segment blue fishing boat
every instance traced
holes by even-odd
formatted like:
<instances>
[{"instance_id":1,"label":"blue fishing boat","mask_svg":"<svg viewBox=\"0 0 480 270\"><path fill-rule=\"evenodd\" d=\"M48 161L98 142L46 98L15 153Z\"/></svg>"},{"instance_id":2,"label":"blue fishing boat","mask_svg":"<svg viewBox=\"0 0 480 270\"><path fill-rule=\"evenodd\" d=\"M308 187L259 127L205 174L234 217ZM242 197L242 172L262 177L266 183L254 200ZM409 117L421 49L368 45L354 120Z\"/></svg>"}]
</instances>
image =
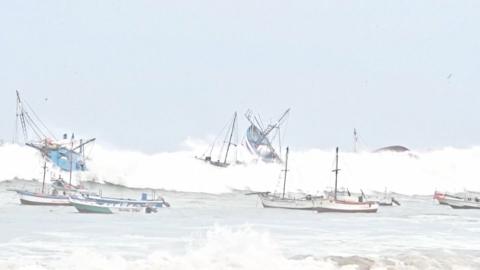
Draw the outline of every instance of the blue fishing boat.
<instances>
[{"instance_id":1,"label":"blue fishing boat","mask_svg":"<svg viewBox=\"0 0 480 270\"><path fill-rule=\"evenodd\" d=\"M61 140L56 139L55 137L28 104L25 100L21 99L19 91L17 91L16 121L17 131L15 138L18 142L18 128L20 125L25 145L29 146L39 151L46 158L63 171L87 171L85 150L85 146L95 141L95 138L84 140L76 140L74 134L69 138L65 133ZM34 139L29 136L34 134Z\"/></svg>"}]
</instances>

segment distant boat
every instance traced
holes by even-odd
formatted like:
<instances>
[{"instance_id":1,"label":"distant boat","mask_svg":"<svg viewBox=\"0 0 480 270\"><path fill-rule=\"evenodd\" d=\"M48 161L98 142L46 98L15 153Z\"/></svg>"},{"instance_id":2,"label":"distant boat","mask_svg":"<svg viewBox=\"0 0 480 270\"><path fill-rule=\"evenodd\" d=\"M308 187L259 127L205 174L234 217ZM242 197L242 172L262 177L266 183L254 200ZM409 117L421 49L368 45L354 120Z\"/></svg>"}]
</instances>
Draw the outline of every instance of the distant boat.
<instances>
[{"instance_id":1,"label":"distant boat","mask_svg":"<svg viewBox=\"0 0 480 270\"><path fill-rule=\"evenodd\" d=\"M261 201L264 208L278 208L296 210L315 210L315 204L314 200L317 198L310 195L303 196L298 198L290 198L285 196L285 191L287 179L288 165L288 159L289 149L287 146L286 150L285 161L284 175L283 188L282 194L273 194L269 192L265 192L249 193L252 194L257 194Z\"/></svg>"},{"instance_id":2,"label":"distant boat","mask_svg":"<svg viewBox=\"0 0 480 270\"><path fill-rule=\"evenodd\" d=\"M380 206L393 206L395 205L400 206L400 202L394 198L394 197L387 193L387 190L386 187L383 196L384 197L379 198L378 202Z\"/></svg>"},{"instance_id":3,"label":"distant boat","mask_svg":"<svg viewBox=\"0 0 480 270\"><path fill-rule=\"evenodd\" d=\"M212 157L213 152L216 145L216 139L209 148L209 153L205 154L201 157L195 157L206 162L212 165L219 167L227 167L231 164L228 161L228 156L230 152L230 149L232 145L236 147L238 145L232 141L234 133L236 129L237 121L237 113L235 112L229 128L226 133L226 137L220 148L218 152L219 155L217 160L214 160ZM226 147L225 154L224 151L224 147Z\"/></svg>"},{"instance_id":4,"label":"distant boat","mask_svg":"<svg viewBox=\"0 0 480 270\"><path fill-rule=\"evenodd\" d=\"M434 198L441 204L447 205L454 209L480 209L480 192L465 191L463 197L451 195L444 193L435 192Z\"/></svg>"},{"instance_id":5,"label":"distant boat","mask_svg":"<svg viewBox=\"0 0 480 270\"><path fill-rule=\"evenodd\" d=\"M362 197L359 198L359 201L355 201L343 200L337 197L337 193L338 189L337 187L338 181L338 173L340 169L338 167L338 154L339 150L337 146L336 151L336 166L334 171L335 173L335 186L333 196L329 196L323 199L315 201L316 205L316 212L331 212L354 213L373 213L377 212L378 208L378 203L370 201L363 201Z\"/></svg>"},{"instance_id":6,"label":"distant boat","mask_svg":"<svg viewBox=\"0 0 480 270\"><path fill-rule=\"evenodd\" d=\"M290 111L290 109L287 109L278 120L274 123L264 127L260 117L254 116L251 111L247 111L245 116L250 123L250 125L246 132L246 137L245 144L248 151L265 162L282 162L280 157L276 150L273 146L272 142L278 135L279 145L280 143L279 149L281 149L281 145L280 138L281 140L280 128Z\"/></svg>"},{"instance_id":7,"label":"distant boat","mask_svg":"<svg viewBox=\"0 0 480 270\"><path fill-rule=\"evenodd\" d=\"M68 139L65 133L62 140L57 140L55 137L40 119L30 106L20 97L20 93L16 91L17 96L16 115L17 116L16 120L17 134L19 125L22 131L25 145L33 148L41 152L50 161L62 170L65 171L83 171L87 170L85 152L85 146L95 141L95 138L85 140L75 140L73 133L70 139ZM35 139L28 138L31 133L35 134ZM18 140L18 134L15 135L15 140Z\"/></svg>"},{"instance_id":8,"label":"distant boat","mask_svg":"<svg viewBox=\"0 0 480 270\"><path fill-rule=\"evenodd\" d=\"M411 153L410 149L404 146L398 145L392 145L390 146L382 147L373 151L373 153L391 152L400 153L407 152L410 156L414 157L418 157L415 154ZM356 128L354 128L353 133L354 143L353 150L355 153L359 151L359 147L360 137Z\"/></svg>"}]
</instances>

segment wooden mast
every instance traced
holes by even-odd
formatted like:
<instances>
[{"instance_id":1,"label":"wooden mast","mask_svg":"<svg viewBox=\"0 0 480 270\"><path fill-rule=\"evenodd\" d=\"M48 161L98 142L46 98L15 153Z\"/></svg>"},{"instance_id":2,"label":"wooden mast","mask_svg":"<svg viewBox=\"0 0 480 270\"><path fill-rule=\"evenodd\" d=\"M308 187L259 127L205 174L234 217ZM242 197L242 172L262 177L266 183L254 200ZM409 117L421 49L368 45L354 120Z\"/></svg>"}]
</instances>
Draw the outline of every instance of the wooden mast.
<instances>
[{"instance_id":1,"label":"wooden mast","mask_svg":"<svg viewBox=\"0 0 480 270\"><path fill-rule=\"evenodd\" d=\"M336 161L335 170L333 170L335 173L335 181L334 196L334 200L337 200L337 187L338 173L339 169L338 168L338 155L339 149L340 148L336 147Z\"/></svg>"},{"instance_id":2,"label":"wooden mast","mask_svg":"<svg viewBox=\"0 0 480 270\"><path fill-rule=\"evenodd\" d=\"M285 195L285 190L287 177L288 165L288 161L289 147L287 147L286 150L285 168L284 171L284 181L283 186L282 199L284 199Z\"/></svg>"},{"instance_id":3,"label":"wooden mast","mask_svg":"<svg viewBox=\"0 0 480 270\"><path fill-rule=\"evenodd\" d=\"M229 150L235 127L235 124L237 116L237 112L235 112L234 115L233 121L231 129L231 131L228 144L227 147L225 156L223 164L225 165L227 164L227 159Z\"/></svg>"}]
</instances>

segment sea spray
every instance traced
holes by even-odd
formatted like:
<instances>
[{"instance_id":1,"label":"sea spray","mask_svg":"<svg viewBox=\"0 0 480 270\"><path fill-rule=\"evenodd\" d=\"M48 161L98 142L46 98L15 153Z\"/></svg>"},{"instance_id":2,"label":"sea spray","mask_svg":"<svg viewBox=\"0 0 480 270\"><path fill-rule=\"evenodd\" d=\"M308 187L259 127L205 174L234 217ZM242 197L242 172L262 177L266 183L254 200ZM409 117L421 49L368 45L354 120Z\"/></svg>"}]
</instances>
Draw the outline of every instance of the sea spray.
<instances>
[{"instance_id":1,"label":"sea spray","mask_svg":"<svg viewBox=\"0 0 480 270\"><path fill-rule=\"evenodd\" d=\"M186 150L148 154L137 151L114 150L97 145L87 164L90 172L73 174L76 180L86 180L105 181L130 187L153 188L191 192L222 193L234 190L281 191L281 164L258 162L251 158L243 158L247 162L241 165L233 164L227 168L219 168L194 158L203 152L207 144L193 144ZM416 194L432 194L436 190L463 191L463 189L480 190L480 171L476 169L480 156L480 147L474 147L467 149L446 148L434 150L398 153L394 152L373 153L369 152L352 153L340 151L340 165L339 186L343 186L354 192L375 190L382 191L386 188L391 191L409 195ZM318 194L333 185L333 175L331 171L333 167L334 155L333 149L320 149L298 150L291 146L289 173L286 188L289 192L302 192ZM15 178L32 179L39 179L41 170L41 157L36 151L25 146L6 144L0 148L0 180L7 180Z\"/></svg>"}]
</instances>

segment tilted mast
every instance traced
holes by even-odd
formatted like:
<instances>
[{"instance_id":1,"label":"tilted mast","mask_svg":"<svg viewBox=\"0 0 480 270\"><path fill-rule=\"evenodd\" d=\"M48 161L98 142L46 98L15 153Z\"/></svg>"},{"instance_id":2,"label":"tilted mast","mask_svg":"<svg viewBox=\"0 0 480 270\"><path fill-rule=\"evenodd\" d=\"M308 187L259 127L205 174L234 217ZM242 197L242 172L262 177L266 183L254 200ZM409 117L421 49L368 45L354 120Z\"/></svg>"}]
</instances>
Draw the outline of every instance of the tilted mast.
<instances>
[{"instance_id":1,"label":"tilted mast","mask_svg":"<svg viewBox=\"0 0 480 270\"><path fill-rule=\"evenodd\" d=\"M234 130L235 129L235 125L237 117L237 112L235 112L234 115L233 121L231 129L231 131L228 143L224 160L224 164L227 164L227 160L228 154L230 147L233 136Z\"/></svg>"}]
</instances>

